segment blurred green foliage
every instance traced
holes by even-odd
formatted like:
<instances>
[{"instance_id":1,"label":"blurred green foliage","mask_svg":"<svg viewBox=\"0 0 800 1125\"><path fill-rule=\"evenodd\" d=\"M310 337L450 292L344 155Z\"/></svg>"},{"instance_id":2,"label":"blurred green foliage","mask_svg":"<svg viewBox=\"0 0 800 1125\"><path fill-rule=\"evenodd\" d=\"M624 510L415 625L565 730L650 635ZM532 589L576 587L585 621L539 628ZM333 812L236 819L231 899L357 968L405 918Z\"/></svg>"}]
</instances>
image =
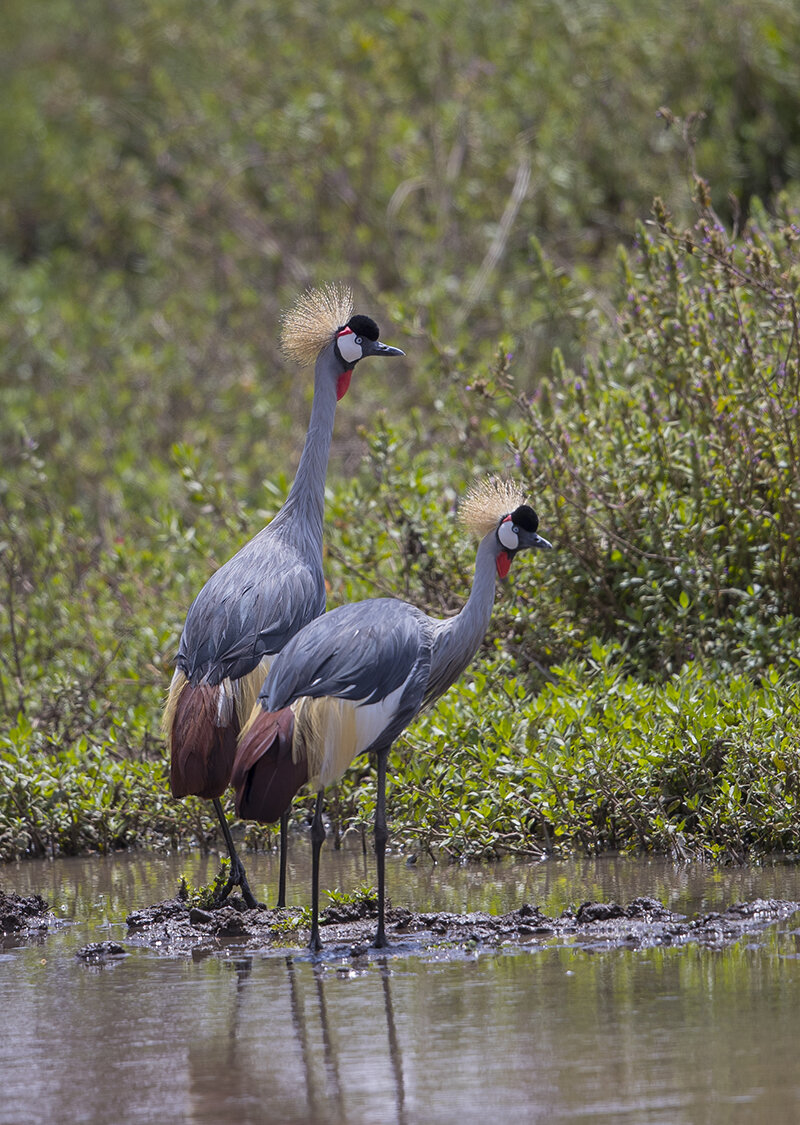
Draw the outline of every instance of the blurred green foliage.
<instances>
[{"instance_id":1,"label":"blurred green foliage","mask_svg":"<svg viewBox=\"0 0 800 1125\"><path fill-rule=\"evenodd\" d=\"M474 671L407 734L395 753L390 808L395 837L459 855L634 847L726 859L797 848L796 654L800 611L798 444L798 172L800 168L800 9L790 0L753 5L679 1L666 12L624 0L516 0L486 9L443 1L370 8L273 0L4 3L0 46L6 92L0 110L0 857L214 839L214 824L202 802L170 800L157 718L186 608L208 575L279 508L296 468L312 389L277 353L278 314L306 284L344 278L409 359L387 371L365 363L338 412L328 491L325 558L331 603L389 592L442 615L459 609L469 585L474 556L452 517L473 474L511 470L527 485L556 553L516 564ZM375 800L368 764L361 762L328 797L336 830L363 826ZM272 841L270 830L248 829L253 845Z\"/></svg>"}]
</instances>

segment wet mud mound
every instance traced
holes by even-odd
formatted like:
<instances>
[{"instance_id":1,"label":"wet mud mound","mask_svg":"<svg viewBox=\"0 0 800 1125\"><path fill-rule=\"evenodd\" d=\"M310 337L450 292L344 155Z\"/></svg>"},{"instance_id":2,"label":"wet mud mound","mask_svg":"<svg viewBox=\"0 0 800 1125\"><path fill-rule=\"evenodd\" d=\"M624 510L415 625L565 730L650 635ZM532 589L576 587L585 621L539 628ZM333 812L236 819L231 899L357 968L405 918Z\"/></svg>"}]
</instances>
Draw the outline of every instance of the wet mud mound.
<instances>
[{"instance_id":1,"label":"wet mud mound","mask_svg":"<svg viewBox=\"0 0 800 1125\"><path fill-rule=\"evenodd\" d=\"M637 898L625 907L615 903L589 902L551 918L529 903L503 916L485 914L417 913L405 908L388 908L386 926L390 954L454 957L492 949L535 948L553 944L600 951L617 948L637 949L695 943L718 949L800 911L800 902L764 899L734 904L722 913L710 913L690 919L665 909L656 899ZM200 957L229 950L247 949L264 953L304 949L309 937L302 911L249 909L237 898L215 911L191 908L177 898L128 915L128 942L173 955ZM374 913L364 906L352 907L336 905L321 913L321 936L324 946L323 956L359 956L368 954L376 925Z\"/></svg>"},{"instance_id":2,"label":"wet mud mound","mask_svg":"<svg viewBox=\"0 0 800 1125\"><path fill-rule=\"evenodd\" d=\"M0 944L4 947L17 944L26 939L42 937L53 924L55 920L46 900L39 895L23 897L13 892L6 892L0 889Z\"/></svg>"}]
</instances>

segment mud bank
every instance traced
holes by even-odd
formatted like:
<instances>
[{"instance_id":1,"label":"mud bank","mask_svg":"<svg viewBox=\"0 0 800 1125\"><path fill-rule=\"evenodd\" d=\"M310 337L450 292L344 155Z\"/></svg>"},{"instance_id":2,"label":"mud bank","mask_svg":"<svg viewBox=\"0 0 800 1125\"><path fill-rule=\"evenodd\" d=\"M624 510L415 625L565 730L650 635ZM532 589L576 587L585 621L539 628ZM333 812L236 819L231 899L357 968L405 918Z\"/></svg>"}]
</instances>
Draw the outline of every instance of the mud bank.
<instances>
[{"instance_id":1,"label":"mud bank","mask_svg":"<svg viewBox=\"0 0 800 1125\"><path fill-rule=\"evenodd\" d=\"M761 899L733 904L723 912L706 914L692 919L669 911L653 898L637 898L625 907L613 902L588 902L555 918L547 916L529 903L501 917L487 914L417 913L405 908L387 909L386 927L390 948L381 955L435 955L438 959L498 949L529 948L557 944L598 951L619 948L638 949L694 943L718 949L800 911L799 902ZM149 947L170 955L199 958L235 948L263 952L304 951L309 932L301 924L302 915L295 911L246 908L238 899L212 912L189 907L176 898L133 913L127 919L129 944ZM321 914L322 956L353 957L368 955L375 928L375 914L362 906L336 906Z\"/></svg>"},{"instance_id":2,"label":"mud bank","mask_svg":"<svg viewBox=\"0 0 800 1125\"><path fill-rule=\"evenodd\" d=\"M38 894L27 897L23 897L13 892L6 892L0 889L0 946L5 947L16 944L25 939L37 939L43 937L55 922L54 916L50 911L48 902Z\"/></svg>"}]
</instances>

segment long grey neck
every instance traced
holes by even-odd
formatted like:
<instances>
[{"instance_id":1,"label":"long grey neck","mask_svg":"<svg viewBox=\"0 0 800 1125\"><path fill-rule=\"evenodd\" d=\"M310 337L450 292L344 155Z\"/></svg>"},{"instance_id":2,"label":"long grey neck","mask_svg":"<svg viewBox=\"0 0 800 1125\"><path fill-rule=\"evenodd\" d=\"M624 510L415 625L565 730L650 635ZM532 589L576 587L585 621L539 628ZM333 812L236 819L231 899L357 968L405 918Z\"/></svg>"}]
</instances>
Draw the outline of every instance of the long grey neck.
<instances>
[{"instance_id":1,"label":"long grey neck","mask_svg":"<svg viewBox=\"0 0 800 1125\"><path fill-rule=\"evenodd\" d=\"M496 536L493 530L480 543L477 554L473 583L469 598L459 614L452 618L436 622L432 649L430 678L425 700L429 702L441 695L460 675L469 664L479 647L489 625L494 604L497 548Z\"/></svg>"},{"instance_id":2,"label":"long grey neck","mask_svg":"<svg viewBox=\"0 0 800 1125\"><path fill-rule=\"evenodd\" d=\"M279 530L290 539L321 556L325 483L337 401L336 392L339 364L333 352L333 347L329 344L317 359L315 370L315 388L309 425L297 472L286 501L278 514L269 526L275 531Z\"/></svg>"}]
</instances>

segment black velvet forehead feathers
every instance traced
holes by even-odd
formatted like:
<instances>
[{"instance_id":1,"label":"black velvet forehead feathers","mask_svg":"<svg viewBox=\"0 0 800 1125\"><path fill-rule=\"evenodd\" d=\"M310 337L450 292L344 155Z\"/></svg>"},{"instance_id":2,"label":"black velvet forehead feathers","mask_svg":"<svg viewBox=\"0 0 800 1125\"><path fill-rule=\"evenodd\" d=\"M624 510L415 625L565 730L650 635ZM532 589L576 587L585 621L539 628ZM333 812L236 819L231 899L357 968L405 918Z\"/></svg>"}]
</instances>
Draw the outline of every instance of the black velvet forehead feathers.
<instances>
[{"instance_id":1,"label":"black velvet forehead feathers","mask_svg":"<svg viewBox=\"0 0 800 1125\"><path fill-rule=\"evenodd\" d=\"M514 510L511 514L512 523L516 526L526 531L533 533L537 533L539 522L538 517L535 511L528 505L521 505Z\"/></svg>"},{"instance_id":2,"label":"black velvet forehead feathers","mask_svg":"<svg viewBox=\"0 0 800 1125\"><path fill-rule=\"evenodd\" d=\"M371 341L377 341L379 338L379 330L378 326L374 320L366 315L356 314L351 317L346 326L350 328L357 335L365 338Z\"/></svg>"}]
</instances>

